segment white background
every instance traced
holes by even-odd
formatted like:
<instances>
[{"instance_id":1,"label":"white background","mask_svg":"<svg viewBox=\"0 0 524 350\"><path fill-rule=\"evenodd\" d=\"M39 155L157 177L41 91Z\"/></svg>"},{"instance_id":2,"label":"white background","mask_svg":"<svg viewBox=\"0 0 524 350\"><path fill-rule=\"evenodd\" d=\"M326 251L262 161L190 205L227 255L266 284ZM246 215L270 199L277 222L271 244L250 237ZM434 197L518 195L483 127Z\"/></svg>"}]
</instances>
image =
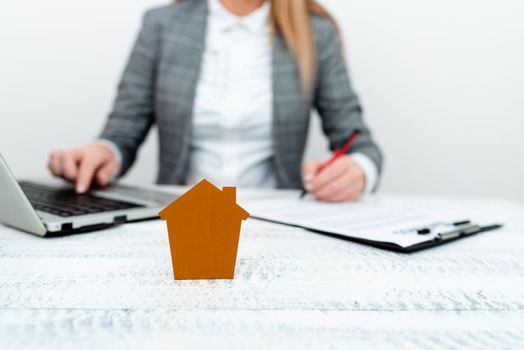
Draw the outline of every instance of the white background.
<instances>
[{"instance_id":1,"label":"white background","mask_svg":"<svg viewBox=\"0 0 524 350\"><path fill-rule=\"evenodd\" d=\"M338 20L344 36L353 83L363 102L367 119L386 155L385 172L381 190L386 192L499 196L524 201L524 102L524 3L520 0L445 0L425 1L323 0ZM2 0L0 7L0 149L18 177L44 176L47 153L54 148L71 147L88 142L97 135L110 108L118 81L145 9L165 2L154 0L70 1ZM156 174L156 136L152 133L128 179L136 183L152 183ZM318 123L314 123L308 150L308 158L326 156L325 144L318 130Z\"/></svg>"}]
</instances>

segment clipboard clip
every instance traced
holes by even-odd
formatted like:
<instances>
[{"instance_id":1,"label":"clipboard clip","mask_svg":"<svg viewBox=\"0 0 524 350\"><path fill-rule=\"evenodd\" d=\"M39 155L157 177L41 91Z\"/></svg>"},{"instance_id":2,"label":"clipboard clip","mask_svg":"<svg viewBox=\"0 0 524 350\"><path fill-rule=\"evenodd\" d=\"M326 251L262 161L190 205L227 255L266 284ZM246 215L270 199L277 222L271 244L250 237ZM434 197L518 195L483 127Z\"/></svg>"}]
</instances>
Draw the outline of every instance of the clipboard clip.
<instances>
[{"instance_id":1,"label":"clipboard clip","mask_svg":"<svg viewBox=\"0 0 524 350\"><path fill-rule=\"evenodd\" d=\"M474 234L480 232L481 228L479 225L471 223L472 222L468 220L467 220L450 223L436 223L432 225L425 227L419 228L415 231L420 235L424 235L434 233L435 229L442 226L446 226L451 227L447 230L442 232L438 232L435 237L436 240L446 240L453 239L458 237L463 236Z\"/></svg>"},{"instance_id":2,"label":"clipboard clip","mask_svg":"<svg viewBox=\"0 0 524 350\"><path fill-rule=\"evenodd\" d=\"M469 223L464 225L459 226L455 229L445 232L441 232L437 234L436 239L439 240L443 240L441 241L457 238L463 236L471 235L477 233L481 232L481 227L478 225Z\"/></svg>"},{"instance_id":3,"label":"clipboard clip","mask_svg":"<svg viewBox=\"0 0 524 350\"><path fill-rule=\"evenodd\" d=\"M415 233L419 235L428 235L436 232L440 228L441 230L444 226L448 230L453 230L453 232L455 228L463 228L471 225L471 220L461 220L463 221L449 222L439 221L431 223L424 225L412 227L394 231L394 233L404 233L409 234Z\"/></svg>"}]
</instances>

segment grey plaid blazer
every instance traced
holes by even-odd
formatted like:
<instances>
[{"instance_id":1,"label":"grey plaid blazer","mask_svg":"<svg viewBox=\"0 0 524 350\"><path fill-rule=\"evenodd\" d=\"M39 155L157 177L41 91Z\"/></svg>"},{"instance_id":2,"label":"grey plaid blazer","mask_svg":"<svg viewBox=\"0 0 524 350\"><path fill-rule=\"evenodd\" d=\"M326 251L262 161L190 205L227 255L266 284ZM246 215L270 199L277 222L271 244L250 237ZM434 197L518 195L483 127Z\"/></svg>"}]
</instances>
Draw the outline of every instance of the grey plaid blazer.
<instances>
[{"instance_id":1,"label":"grey plaid blazer","mask_svg":"<svg viewBox=\"0 0 524 350\"><path fill-rule=\"evenodd\" d=\"M158 126L160 145L160 165L157 183L184 184L187 172L192 122L192 111L205 43L207 14L207 0L189 0L148 11L144 16L143 24L120 83L116 100L100 138L113 142L122 153L121 175L125 174L134 162L137 151L153 124ZM277 33L273 40L273 122L274 166L279 188L302 188L301 165L311 111L316 109L321 117L323 130L329 139L332 150L340 147L348 138L354 129L360 129L363 134L349 152L362 152L374 161L380 171L382 163L382 154L372 139L370 132L363 122L361 106L351 87L343 55L331 24L325 19L312 15L311 20L314 32L317 60L317 79L315 88L309 96L305 97L301 90L297 66L282 37Z\"/></svg>"}]
</instances>

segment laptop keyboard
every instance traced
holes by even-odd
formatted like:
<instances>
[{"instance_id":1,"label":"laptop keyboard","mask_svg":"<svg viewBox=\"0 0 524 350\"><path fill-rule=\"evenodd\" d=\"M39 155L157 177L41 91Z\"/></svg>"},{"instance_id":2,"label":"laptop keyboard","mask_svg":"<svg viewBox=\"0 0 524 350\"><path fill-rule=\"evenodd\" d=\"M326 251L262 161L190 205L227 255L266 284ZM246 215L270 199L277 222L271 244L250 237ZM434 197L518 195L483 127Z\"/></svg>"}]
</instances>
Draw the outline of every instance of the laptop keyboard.
<instances>
[{"instance_id":1,"label":"laptop keyboard","mask_svg":"<svg viewBox=\"0 0 524 350\"><path fill-rule=\"evenodd\" d=\"M24 181L20 181L20 185L33 207L37 210L64 217L99 213L104 212L142 207L144 206L138 204L116 200L104 198L90 194L78 194L72 189L56 188Z\"/></svg>"}]
</instances>

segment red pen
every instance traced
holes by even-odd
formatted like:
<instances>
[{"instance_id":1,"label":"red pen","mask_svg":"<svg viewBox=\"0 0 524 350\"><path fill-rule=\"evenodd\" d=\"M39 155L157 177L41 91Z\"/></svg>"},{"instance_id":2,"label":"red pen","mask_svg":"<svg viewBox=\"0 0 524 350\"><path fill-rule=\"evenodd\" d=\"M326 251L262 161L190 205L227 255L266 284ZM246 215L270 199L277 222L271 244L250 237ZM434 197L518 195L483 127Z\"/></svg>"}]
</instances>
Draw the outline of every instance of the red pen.
<instances>
[{"instance_id":1,"label":"red pen","mask_svg":"<svg viewBox=\"0 0 524 350\"><path fill-rule=\"evenodd\" d=\"M315 175L316 176L317 175L341 156L347 153L347 152L356 141L359 135L360 135L360 131L359 130L355 130L341 148L338 149L329 160L320 166L317 171ZM307 190L303 190L301 194L300 198L302 198L307 194Z\"/></svg>"}]
</instances>

